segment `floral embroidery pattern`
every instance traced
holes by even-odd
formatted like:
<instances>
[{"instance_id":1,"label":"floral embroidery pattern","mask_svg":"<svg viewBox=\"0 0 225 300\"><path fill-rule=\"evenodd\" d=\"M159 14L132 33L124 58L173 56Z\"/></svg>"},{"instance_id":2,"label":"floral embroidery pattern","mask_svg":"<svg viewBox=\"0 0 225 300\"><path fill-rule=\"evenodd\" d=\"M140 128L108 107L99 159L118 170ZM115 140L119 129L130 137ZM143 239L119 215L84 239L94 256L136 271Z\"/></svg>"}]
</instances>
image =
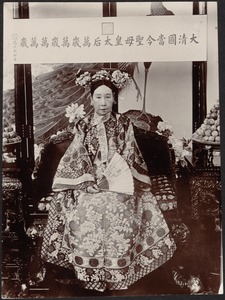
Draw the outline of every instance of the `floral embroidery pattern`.
<instances>
[{"instance_id":1,"label":"floral embroidery pattern","mask_svg":"<svg viewBox=\"0 0 225 300\"><path fill-rule=\"evenodd\" d=\"M86 288L103 290L107 288L112 289L125 288L152 271L168 260L173 254L176 248L174 241L170 235L169 230L154 196L148 191L136 190L133 196L109 192L100 192L96 194L89 194L81 189L69 189L55 193L50 205L48 223L45 231L42 249L42 257L49 262L73 269L77 277ZM134 160L140 167L135 174L142 174L143 178L146 171L143 159L138 157L132 129L127 121L126 129L122 127L116 118L112 116L105 124L107 140L110 144L110 148L120 152L128 161L131 167L135 168L133 164ZM96 156L93 161L95 173L101 169L101 157ZM88 158L87 152L80 149L76 156L74 151L76 162L82 161L82 155ZM91 139L98 138L98 130L94 130ZM90 168L90 164L83 169L84 173ZM72 152L66 154L62 159L69 157ZM63 173L63 166L57 170ZM113 121L117 126L110 126ZM121 136L116 135L119 129ZM72 145L70 151L74 150ZM71 160L68 164L71 166Z\"/></svg>"}]
</instances>

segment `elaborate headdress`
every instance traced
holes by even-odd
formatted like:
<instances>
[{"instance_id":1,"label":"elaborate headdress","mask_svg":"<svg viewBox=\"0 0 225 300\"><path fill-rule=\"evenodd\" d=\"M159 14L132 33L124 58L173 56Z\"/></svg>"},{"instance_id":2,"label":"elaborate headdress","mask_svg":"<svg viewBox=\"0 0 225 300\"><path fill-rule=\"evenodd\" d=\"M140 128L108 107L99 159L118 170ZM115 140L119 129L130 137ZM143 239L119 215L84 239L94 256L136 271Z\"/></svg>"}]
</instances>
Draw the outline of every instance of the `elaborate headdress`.
<instances>
[{"instance_id":1,"label":"elaborate headdress","mask_svg":"<svg viewBox=\"0 0 225 300\"><path fill-rule=\"evenodd\" d=\"M114 86L119 89L123 88L132 81L131 77L128 73L120 71L121 70L116 70L111 73L109 72L111 71L103 70L98 71L93 75L87 71L81 74L81 70L78 70L75 81L76 85L79 85L85 88L90 87L91 83L94 82L101 80L111 81Z\"/></svg>"},{"instance_id":2,"label":"elaborate headdress","mask_svg":"<svg viewBox=\"0 0 225 300\"><path fill-rule=\"evenodd\" d=\"M102 70L98 71L94 74L87 71L82 72L80 68L76 74L75 84L84 87L85 89L91 86L91 83L101 80L103 80L110 81L116 88L121 89L123 88L132 81L132 77L127 73L119 70L115 70L112 72L106 70ZM68 106L67 105L65 117L69 118L69 123L75 122L76 123L86 115L86 113L84 110L84 104L78 105L78 103L72 103L72 104Z\"/></svg>"}]
</instances>

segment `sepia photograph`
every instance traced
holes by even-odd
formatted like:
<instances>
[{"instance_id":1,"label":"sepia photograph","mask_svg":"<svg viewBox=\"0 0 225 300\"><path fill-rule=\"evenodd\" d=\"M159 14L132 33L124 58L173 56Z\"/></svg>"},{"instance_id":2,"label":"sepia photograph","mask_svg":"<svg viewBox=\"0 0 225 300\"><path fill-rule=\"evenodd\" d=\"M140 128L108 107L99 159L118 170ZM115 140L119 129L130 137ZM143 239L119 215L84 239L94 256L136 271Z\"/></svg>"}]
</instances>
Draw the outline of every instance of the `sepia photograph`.
<instances>
[{"instance_id":1,"label":"sepia photograph","mask_svg":"<svg viewBox=\"0 0 225 300\"><path fill-rule=\"evenodd\" d=\"M223 280L223 246L220 111L218 26L218 1L112 2L56 2L3 2L2 143L2 226L1 297L5 299L108 297L198 295L220 295L224 293Z\"/></svg>"}]
</instances>

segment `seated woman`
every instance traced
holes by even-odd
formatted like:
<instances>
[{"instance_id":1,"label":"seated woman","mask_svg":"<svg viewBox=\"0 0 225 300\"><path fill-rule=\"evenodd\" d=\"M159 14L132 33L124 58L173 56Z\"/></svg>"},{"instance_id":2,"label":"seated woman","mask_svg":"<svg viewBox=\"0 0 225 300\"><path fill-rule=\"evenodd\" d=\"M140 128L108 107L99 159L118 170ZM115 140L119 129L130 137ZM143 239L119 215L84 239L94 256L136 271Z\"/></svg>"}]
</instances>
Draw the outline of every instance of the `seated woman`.
<instances>
[{"instance_id":1,"label":"seated woman","mask_svg":"<svg viewBox=\"0 0 225 300\"><path fill-rule=\"evenodd\" d=\"M126 289L132 284L157 268L167 261L173 256L176 246L156 200L150 191L151 185L146 165L138 148L134 135L132 124L128 118L121 114L112 113L112 108L118 89L122 87L121 80L117 81L117 77L103 70L92 76L86 72L76 81L86 85L90 84L91 102L94 108L94 112L77 123L75 127L75 135L74 139L61 159L54 178L53 185L54 197L50 205L48 220L44 235L42 247L42 258L47 262L74 270L76 277L82 287L101 291ZM115 153L119 154L126 162L132 174L134 186L133 193L120 193L113 191L102 190L98 185L102 178L104 172ZM127 75L123 73L126 83Z\"/></svg>"}]
</instances>

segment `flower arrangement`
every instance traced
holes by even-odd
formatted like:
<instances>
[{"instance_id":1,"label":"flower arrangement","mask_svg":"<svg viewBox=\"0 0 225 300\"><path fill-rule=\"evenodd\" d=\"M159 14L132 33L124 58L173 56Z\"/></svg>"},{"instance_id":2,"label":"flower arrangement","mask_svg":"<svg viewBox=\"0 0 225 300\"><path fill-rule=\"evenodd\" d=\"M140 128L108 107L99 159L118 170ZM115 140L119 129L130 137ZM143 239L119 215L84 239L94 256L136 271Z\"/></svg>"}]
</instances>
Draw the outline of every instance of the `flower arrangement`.
<instances>
[{"instance_id":1,"label":"flower arrangement","mask_svg":"<svg viewBox=\"0 0 225 300\"><path fill-rule=\"evenodd\" d=\"M174 150L176 159L176 162L180 162L182 167L186 165L186 161L184 159L185 155L188 155L190 151L184 148L184 142L181 140L179 140L173 136L170 136L168 141L172 146Z\"/></svg>"},{"instance_id":2,"label":"flower arrangement","mask_svg":"<svg viewBox=\"0 0 225 300\"><path fill-rule=\"evenodd\" d=\"M33 240L37 239L38 238L42 237L44 232L45 226L44 224L35 224L35 223L31 225L26 231L26 235Z\"/></svg>"},{"instance_id":3,"label":"flower arrangement","mask_svg":"<svg viewBox=\"0 0 225 300\"><path fill-rule=\"evenodd\" d=\"M50 207L50 204L53 199L54 193L51 193L45 197L42 197L39 203L38 204L38 210L41 211L48 211Z\"/></svg>"},{"instance_id":4,"label":"flower arrangement","mask_svg":"<svg viewBox=\"0 0 225 300\"><path fill-rule=\"evenodd\" d=\"M75 123L85 116L86 112L84 110L84 106L83 104L79 105L76 103L72 103L71 105L66 108L66 113L65 115L68 119L69 117L69 123L75 122Z\"/></svg>"},{"instance_id":5,"label":"flower arrangement","mask_svg":"<svg viewBox=\"0 0 225 300\"><path fill-rule=\"evenodd\" d=\"M116 70L111 73L110 72L105 70L101 70L97 72L93 75L92 76L90 72L87 72L87 71L80 75L81 70L79 70L76 75L76 79L75 81L76 85L79 85L85 88L90 87L91 83L99 80L108 80L112 82L118 89L122 89L123 88L132 81L132 80L129 74L125 72L119 71L121 70Z\"/></svg>"},{"instance_id":6,"label":"flower arrangement","mask_svg":"<svg viewBox=\"0 0 225 300\"><path fill-rule=\"evenodd\" d=\"M34 155L35 161L39 161L41 158L41 154L44 148L44 144L34 144Z\"/></svg>"},{"instance_id":7,"label":"flower arrangement","mask_svg":"<svg viewBox=\"0 0 225 300\"><path fill-rule=\"evenodd\" d=\"M165 122L159 121L157 125L157 133L165 136L169 138L169 136L171 136L173 134L172 127L173 126L169 125L168 121L163 121Z\"/></svg>"},{"instance_id":8,"label":"flower arrangement","mask_svg":"<svg viewBox=\"0 0 225 300\"><path fill-rule=\"evenodd\" d=\"M168 143L171 144L173 149L174 149L175 157L177 163L180 162L181 166L185 166L186 165L186 161L184 159L185 155L189 154L189 142L184 139L177 139L177 138L173 136L173 132L172 127L167 121L162 122L160 121L157 126L157 133L161 135L166 136L168 139Z\"/></svg>"}]
</instances>

